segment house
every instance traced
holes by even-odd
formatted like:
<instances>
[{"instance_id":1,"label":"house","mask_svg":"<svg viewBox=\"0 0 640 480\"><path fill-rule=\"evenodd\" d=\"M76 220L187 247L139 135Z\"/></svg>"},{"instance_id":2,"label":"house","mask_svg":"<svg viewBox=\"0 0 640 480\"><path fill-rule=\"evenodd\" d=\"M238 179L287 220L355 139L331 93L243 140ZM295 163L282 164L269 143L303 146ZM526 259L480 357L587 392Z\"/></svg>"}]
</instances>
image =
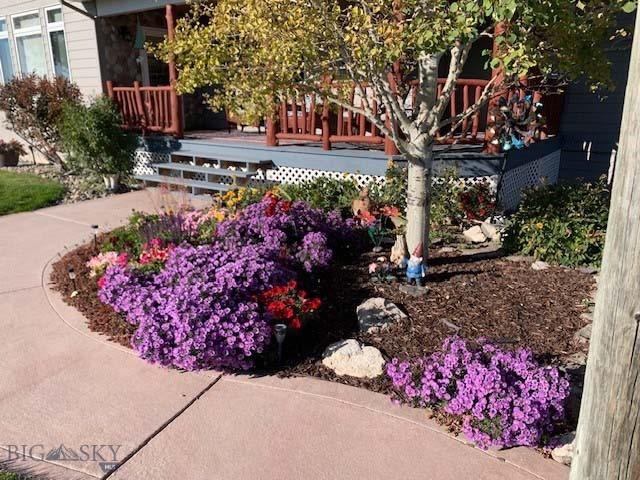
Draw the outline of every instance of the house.
<instances>
[{"instance_id":1,"label":"house","mask_svg":"<svg viewBox=\"0 0 640 480\"><path fill-rule=\"evenodd\" d=\"M277 121L267 123L267 133L253 132L244 135L226 130L232 118L208 110L202 101L207 93L204 89L189 95L178 96L171 83L177 74L175 65L162 63L145 52L144 44L156 42L172 34L176 19L189 9L184 1L144 0L61 0L30 0L18 3L10 0L0 0L0 81L6 81L13 76L34 71L41 74L66 76L76 83L86 97L105 94L112 97L120 107L126 126L145 134L164 134L176 140L148 136L146 155L149 162L167 161L173 150L181 148L199 151L204 156L220 152L274 159L281 173L270 173L277 180L297 180L328 172L338 175L356 171L363 182L382 175L388 155L395 154L393 146L364 118L345 111L319 112L314 98L292 99L281 106ZM567 179L575 172L590 178L606 172L609 163L603 160L612 138L617 140L619 121L617 116L607 128L609 139L604 152L598 151L598 161L581 160L580 139L588 137L598 129L598 123L581 124L579 132L575 130L575 112L580 116L580 106L584 98L579 86L574 86L558 103L558 97L546 101L547 116L554 119L547 125L549 134L565 133L570 139L561 154L558 139L530 150L546 158L553 153L552 166L527 167L521 159L531 157L531 152L489 153L483 151L488 112L479 112L457 136L458 145L454 148L439 147L439 164L455 163L467 178L496 177L510 169L520 169L529 184L543 175L552 180L557 179L559 170ZM456 93L451 101L451 113L459 112L477 96L492 74L473 51ZM611 98L613 108L601 107L614 114L620 102L620 96ZM137 173L144 176L153 170L143 162ZM569 110L563 119L560 115L563 103ZM477 45L477 53L491 45Z\"/></svg>"}]
</instances>

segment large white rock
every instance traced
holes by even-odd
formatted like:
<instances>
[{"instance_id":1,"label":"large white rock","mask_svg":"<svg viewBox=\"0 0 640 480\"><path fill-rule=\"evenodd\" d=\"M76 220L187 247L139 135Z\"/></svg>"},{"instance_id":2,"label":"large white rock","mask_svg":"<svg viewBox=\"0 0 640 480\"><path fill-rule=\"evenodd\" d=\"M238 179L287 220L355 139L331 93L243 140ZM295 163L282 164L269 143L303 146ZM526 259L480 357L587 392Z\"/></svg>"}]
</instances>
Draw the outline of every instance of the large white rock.
<instances>
[{"instance_id":1,"label":"large white rock","mask_svg":"<svg viewBox=\"0 0 640 480\"><path fill-rule=\"evenodd\" d=\"M497 226L491 223L483 222L480 226L482 233L489 239L495 241L500 241L500 232Z\"/></svg>"},{"instance_id":2,"label":"large white rock","mask_svg":"<svg viewBox=\"0 0 640 480\"><path fill-rule=\"evenodd\" d=\"M471 227L463 232L463 234L466 240L472 243L482 243L487 240L487 236L483 232L479 225L474 225L476 226Z\"/></svg>"},{"instance_id":3,"label":"large white rock","mask_svg":"<svg viewBox=\"0 0 640 480\"><path fill-rule=\"evenodd\" d=\"M574 454L575 432L570 432L559 437L558 440L559 446L553 449L551 453L552 458L556 461L565 465L570 466Z\"/></svg>"},{"instance_id":4,"label":"large white rock","mask_svg":"<svg viewBox=\"0 0 640 480\"><path fill-rule=\"evenodd\" d=\"M396 304L384 298L378 297L374 297L368 299L357 307L357 314L360 331L371 333L387 328L392 323L405 319L408 316L398 308Z\"/></svg>"},{"instance_id":5,"label":"large white rock","mask_svg":"<svg viewBox=\"0 0 640 480\"><path fill-rule=\"evenodd\" d=\"M531 266L532 269L538 271L546 270L550 268L550 265L546 262L538 260L538 261L533 262Z\"/></svg>"},{"instance_id":6,"label":"large white rock","mask_svg":"<svg viewBox=\"0 0 640 480\"><path fill-rule=\"evenodd\" d=\"M355 339L348 339L331 344L324 352L323 357L322 364L341 376L345 375L360 378L373 378L377 377L383 373L383 368L386 363L380 351L375 347L363 345Z\"/></svg>"}]
</instances>

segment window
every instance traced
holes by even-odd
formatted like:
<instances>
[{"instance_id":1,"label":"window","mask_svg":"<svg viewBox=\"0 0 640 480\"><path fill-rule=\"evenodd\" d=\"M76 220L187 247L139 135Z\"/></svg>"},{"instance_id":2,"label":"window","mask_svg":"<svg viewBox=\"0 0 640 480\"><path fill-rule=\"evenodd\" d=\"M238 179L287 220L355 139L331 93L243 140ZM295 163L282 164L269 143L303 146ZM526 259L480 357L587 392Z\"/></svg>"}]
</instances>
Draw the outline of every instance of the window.
<instances>
[{"instance_id":1,"label":"window","mask_svg":"<svg viewBox=\"0 0 640 480\"><path fill-rule=\"evenodd\" d=\"M42 35L39 12L31 12L12 17L14 34L19 65L21 74L28 74L35 73L43 76L47 74L47 70L44 45Z\"/></svg>"},{"instance_id":2,"label":"window","mask_svg":"<svg viewBox=\"0 0 640 480\"><path fill-rule=\"evenodd\" d=\"M47 30L50 44L52 64L54 68L55 75L70 78L70 73L67 53L63 20L61 7L53 7L46 9Z\"/></svg>"},{"instance_id":3,"label":"window","mask_svg":"<svg viewBox=\"0 0 640 480\"><path fill-rule=\"evenodd\" d=\"M11 56L10 47L7 28L6 19L0 17L0 84L10 81L14 75Z\"/></svg>"}]
</instances>

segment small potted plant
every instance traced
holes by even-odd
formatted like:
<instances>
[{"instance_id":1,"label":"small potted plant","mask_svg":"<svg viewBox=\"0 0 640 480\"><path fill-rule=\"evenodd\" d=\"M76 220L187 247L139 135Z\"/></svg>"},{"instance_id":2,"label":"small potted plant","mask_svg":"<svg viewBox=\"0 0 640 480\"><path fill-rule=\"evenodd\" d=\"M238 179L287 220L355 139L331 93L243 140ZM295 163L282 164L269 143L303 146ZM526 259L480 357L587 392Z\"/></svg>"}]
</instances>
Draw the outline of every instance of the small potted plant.
<instances>
[{"instance_id":1,"label":"small potted plant","mask_svg":"<svg viewBox=\"0 0 640 480\"><path fill-rule=\"evenodd\" d=\"M7 142L0 140L0 167L10 167L17 166L19 161L19 157L26 154L25 150L21 143L16 140L12 140Z\"/></svg>"}]
</instances>

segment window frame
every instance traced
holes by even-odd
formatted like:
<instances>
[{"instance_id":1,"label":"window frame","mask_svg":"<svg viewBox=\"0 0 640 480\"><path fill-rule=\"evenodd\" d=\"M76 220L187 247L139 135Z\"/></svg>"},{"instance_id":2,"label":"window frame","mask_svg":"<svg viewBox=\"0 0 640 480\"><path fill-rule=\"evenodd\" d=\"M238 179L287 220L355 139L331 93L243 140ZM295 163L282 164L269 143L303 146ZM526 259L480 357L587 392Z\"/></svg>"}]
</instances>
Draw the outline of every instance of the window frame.
<instances>
[{"instance_id":1,"label":"window frame","mask_svg":"<svg viewBox=\"0 0 640 480\"><path fill-rule=\"evenodd\" d=\"M0 16L0 20L5 20L5 30L0 32L0 40L7 40L8 42L11 62L13 63L11 52L11 42L9 38L9 25L7 16ZM6 82L4 71L0 62L0 85L4 85Z\"/></svg>"},{"instance_id":2,"label":"window frame","mask_svg":"<svg viewBox=\"0 0 640 480\"><path fill-rule=\"evenodd\" d=\"M47 41L51 65L51 69L53 77L57 76L55 69L55 62L50 34L53 32L57 32L62 31L63 33L65 50L67 57L67 68L69 73L68 80L72 82L72 75L69 57L69 52L66 31L64 23L64 13L62 4L56 4L44 8L45 29L47 36ZM54 10L59 10L62 17L62 20L58 22L49 22L48 12Z\"/></svg>"},{"instance_id":3,"label":"window frame","mask_svg":"<svg viewBox=\"0 0 640 480\"><path fill-rule=\"evenodd\" d=\"M11 24L13 41L13 45L15 50L19 73L20 76L24 76L23 68L20 57L20 51L18 47L18 38L24 37L38 33L40 34L40 39L42 43L42 47L46 50L47 46L44 41L43 28L42 29L41 13L39 9L36 9L11 15ZM18 29L15 25L15 19L18 18L28 16L33 14L37 14L39 23L38 26L29 27ZM49 72L49 68L45 61L45 68L47 75Z\"/></svg>"}]
</instances>

